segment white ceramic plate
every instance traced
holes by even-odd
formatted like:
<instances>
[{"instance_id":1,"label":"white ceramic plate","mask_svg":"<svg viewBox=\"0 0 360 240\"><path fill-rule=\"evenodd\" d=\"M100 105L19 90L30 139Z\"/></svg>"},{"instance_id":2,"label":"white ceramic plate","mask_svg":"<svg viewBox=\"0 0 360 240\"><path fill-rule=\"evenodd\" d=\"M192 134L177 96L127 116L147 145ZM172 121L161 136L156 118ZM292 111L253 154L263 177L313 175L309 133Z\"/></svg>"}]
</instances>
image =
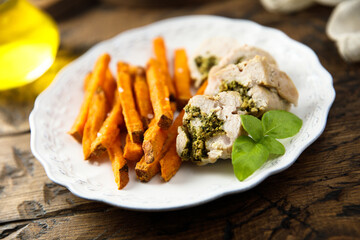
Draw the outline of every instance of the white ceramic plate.
<instances>
[{"instance_id":1,"label":"white ceramic plate","mask_svg":"<svg viewBox=\"0 0 360 240\"><path fill-rule=\"evenodd\" d=\"M318 138L324 129L328 113L335 96L330 74L323 68L314 52L306 46L289 38L283 32L270 28L261 26L251 21L230 19L212 16L189 16L165 20L140 28L124 32L113 38L98 44L62 70L48 89L38 97L30 117L31 135L31 149L36 158L42 163L49 178L55 182L65 186L73 193L83 198L101 201L120 207L131 209L156 211L183 208L204 203L228 194L241 192L254 187L270 175L284 170L292 165L305 148ZM83 97L82 85L85 74L90 71L97 57L104 52L109 52L112 57L111 68L114 73L116 60L126 61L132 64L143 65L152 54L151 45L152 38L160 35L164 37L171 57L173 50L179 47L185 47L189 55L207 38L222 36L236 38L240 43L252 45L262 48L271 53L277 61L281 70L285 71L293 80L300 94L298 107L291 110L303 120L303 126L299 134L290 140L284 141L286 152L282 157L269 161L245 181L239 182L234 175L230 159L212 165L198 167L190 163L183 164L180 170L170 182L164 184L157 175L148 183L142 183L137 180L133 169L130 170L130 182L123 190L118 191L114 182L110 163L92 164L83 160L81 145L66 133L70 128L79 110Z\"/></svg>"}]
</instances>

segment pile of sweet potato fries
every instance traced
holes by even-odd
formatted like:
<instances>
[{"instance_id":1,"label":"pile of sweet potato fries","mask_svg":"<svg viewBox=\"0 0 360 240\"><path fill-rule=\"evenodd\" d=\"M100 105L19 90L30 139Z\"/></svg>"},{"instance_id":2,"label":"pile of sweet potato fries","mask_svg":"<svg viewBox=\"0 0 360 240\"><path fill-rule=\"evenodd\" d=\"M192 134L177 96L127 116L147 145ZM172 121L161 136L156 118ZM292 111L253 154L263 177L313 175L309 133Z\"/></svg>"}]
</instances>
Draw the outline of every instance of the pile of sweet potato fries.
<instances>
[{"instance_id":1,"label":"pile of sweet potato fries","mask_svg":"<svg viewBox=\"0 0 360 240\"><path fill-rule=\"evenodd\" d=\"M154 58L150 58L145 69L121 61L117 61L117 71L114 78L108 67L110 60L110 55L106 53L98 58L92 72L87 75L84 80L84 86L85 96L79 113L73 124L69 134L82 144L85 160L95 159L106 152L111 162L116 184L120 190L125 187L129 180L128 165L135 165L136 176L140 181L147 182L155 175L160 172L164 181L168 181L176 174L182 162L176 151L176 139L178 127L182 125L182 118L184 114L183 108L191 97L190 86L190 76L185 49L176 49L174 53L174 74L173 79L169 72L165 43L162 37L157 37L153 41ZM121 134L127 133L124 148L121 142ZM198 90L197 94L203 94L206 83ZM179 116L173 121L174 111L180 110ZM135 164L127 164L131 162Z\"/></svg>"}]
</instances>

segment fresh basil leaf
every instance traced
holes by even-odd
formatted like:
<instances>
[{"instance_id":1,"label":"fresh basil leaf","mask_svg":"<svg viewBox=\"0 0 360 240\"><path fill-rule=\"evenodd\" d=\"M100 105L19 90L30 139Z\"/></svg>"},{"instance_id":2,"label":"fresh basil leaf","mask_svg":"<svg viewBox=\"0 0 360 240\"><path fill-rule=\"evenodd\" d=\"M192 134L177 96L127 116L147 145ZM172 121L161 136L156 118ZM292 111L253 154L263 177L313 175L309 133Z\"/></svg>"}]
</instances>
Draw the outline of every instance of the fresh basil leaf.
<instances>
[{"instance_id":1,"label":"fresh basil leaf","mask_svg":"<svg viewBox=\"0 0 360 240\"><path fill-rule=\"evenodd\" d=\"M265 163L269 156L269 152L267 148L261 144L256 142L248 136L241 136L236 139L233 146L232 155L232 161L234 172L239 181L243 181L252 174Z\"/></svg>"},{"instance_id":2,"label":"fresh basil leaf","mask_svg":"<svg viewBox=\"0 0 360 240\"><path fill-rule=\"evenodd\" d=\"M281 143L274 138L270 136L266 136L259 142L262 144L270 151L268 152L272 154L283 155L285 152L285 148L282 143Z\"/></svg>"},{"instance_id":3,"label":"fresh basil leaf","mask_svg":"<svg viewBox=\"0 0 360 240\"><path fill-rule=\"evenodd\" d=\"M255 141L259 141L263 136L263 128L260 120L257 118L253 116L249 115L241 115L241 121L244 128L247 132Z\"/></svg>"},{"instance_id":4,"label":"fresh basil leaf","mask_svg":"<svg viewBox=\"0 0 360 240\"><path fill-rule=\"evenodd\" d=\"M280 139L291 137L298 133L302 125L302 120L295 115L289 112L281 110L273 110L265 113L262 118L262 123L264 135L268 135Z\"/></svg>"}]
</instances>

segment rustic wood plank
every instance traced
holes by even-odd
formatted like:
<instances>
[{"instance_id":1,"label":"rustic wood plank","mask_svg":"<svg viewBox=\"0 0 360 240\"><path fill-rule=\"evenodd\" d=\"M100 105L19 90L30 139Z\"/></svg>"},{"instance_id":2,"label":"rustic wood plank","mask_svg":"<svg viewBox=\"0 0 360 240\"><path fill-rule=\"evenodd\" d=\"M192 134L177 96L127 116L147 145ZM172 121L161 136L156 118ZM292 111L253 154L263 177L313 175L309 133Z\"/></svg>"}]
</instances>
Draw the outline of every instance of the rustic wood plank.
<instances>
[{"instance_id":1,"label":"rustic wood plank","mask_svg":"<svg viewBox=\"0 0 360 240\"><path fill-rule=\"evenodd\" d=\"M4 137L0 138L0 170L0 201L7 204L0 204L0 224L10 222L41 218L58 214L60 212L68 212L68 210L91 202L76 197L70 193L67 189L52 182L48 179L42 166L32 155L29 146L30 134L25 134L18 136Z\"/></svg>"},{"instance_id":2,"label":"rustic wood plank","mask_svg":"<svg viewBox=\"0 0 360 240\"><path fill-rule=\"evenodd\" d=\"M238 13L243 13L252 8L254 5L244 1L225 0L227 1L211 1L207 4L194 5L184 4L175 8L170 4L157 8L132 7L111 1L102 3L99 7L90 9L74 18L60 22L59 26L61 33L63 47L83 50L92 46L96 43L114 36L126 30L152 23L153 22L172 17L193 14L208 14L223 15L231 17L235 17L224 13L229 13L228 9L243 9Z\"/></svg>"},{"instance_id":3,"label":"rustic wood plank","mask_svg":"<svg viewBox=\"0 0 360 240\"><path fill-rule=\"evenodd\" d=\"M253 20L261 24L280 29L293 38L306 44L317 53L322 64L333 76L337 97L328 117L328 123L322 136L301 155L294 165L285 171L271 177L250 191L225 197L200 206L182 210L156 213L129 211L107 205L78 198L65 189L49 180L40 164L30 153L28 133L0 138L0 238L43 239L64 239L68 238L95 239L244 239L360 239L360 149L359 145L360 133L360 76L360 64L347 64L339 57L335 45L325 35L326 22L331 12L331 8L316 5L301 12L288 15L268 13L263 9L258 1L210 1L191 5L187 4L174 6L163 3L161 7L146 8L139 0L129 4L108 0L95 7L90 7L73 17L61 20L59 24L62 40L62 48L70 49L74 52L83 52L94 44L115 35L124 30L144 25L160 19L187 14L212 14Z\"/></svg>"}]
</instances>

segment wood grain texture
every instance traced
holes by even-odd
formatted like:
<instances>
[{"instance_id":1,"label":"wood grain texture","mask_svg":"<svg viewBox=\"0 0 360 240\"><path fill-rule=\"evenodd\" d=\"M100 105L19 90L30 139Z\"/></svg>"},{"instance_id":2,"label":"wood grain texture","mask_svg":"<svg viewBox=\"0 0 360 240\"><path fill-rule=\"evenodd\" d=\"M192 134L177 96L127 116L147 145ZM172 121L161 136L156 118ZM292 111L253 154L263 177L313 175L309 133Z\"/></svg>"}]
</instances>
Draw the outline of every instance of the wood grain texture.
<instances>
[{"instance_id":1,"label":"wood grain texture","mask_svg":"<svg viewBox=\"0 0 360 240\"><path fill-rule=\"evenodd\" d=\"M109 0L90 7L80 13L59 21L63 48L71 49L75 52L84 51L94 44L115 35L124 30L144 25L165 18L189 14L212 14L235 18L249 19L264 25L280 29L294 39L306 44L318 54L320 61L333 77L337 96L329 115L325 130L318 140L303 152L294 165L285 171L270 177L253 189L246 192L224 197L203 205L183 210L156 213L130 211L117 208L101 203L84 200L72 195L67 189L49 181L41 165L32 155L29 148L29 133L0 138L0 238L41 239L287 239L360 239L360 68L360 64L347 64L339 57L335 45L325 36L325 26L332 9L316 5L301 12L288 15L275 14L266 12L258 1L247 0L239 1L197 1L196 5L150 7L146 8L142 5L126 5Z\"/></svg>"}]
</instances>

